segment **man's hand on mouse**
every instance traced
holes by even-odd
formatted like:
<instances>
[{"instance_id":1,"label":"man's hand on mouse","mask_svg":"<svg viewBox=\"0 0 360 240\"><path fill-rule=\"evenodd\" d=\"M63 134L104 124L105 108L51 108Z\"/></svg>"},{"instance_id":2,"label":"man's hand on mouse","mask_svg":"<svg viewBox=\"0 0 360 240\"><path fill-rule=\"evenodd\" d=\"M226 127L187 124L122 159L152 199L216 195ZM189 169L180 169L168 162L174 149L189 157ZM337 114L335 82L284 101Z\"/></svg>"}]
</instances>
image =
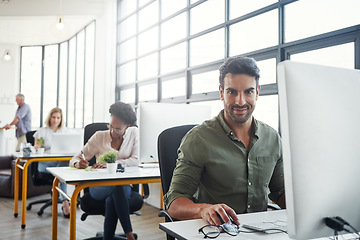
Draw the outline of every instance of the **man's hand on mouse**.
<instances>
[{"instance_id":1,"label":"man's hand on mouse","mask_svg":"<svg viewBox=\"0 0 360 240\"><path fill-rule=\"evenodd\" d=\"M201 210L201 217L205 220L209 222L209 224L214 225L221 225L222 223L218 216L219 215L225 223L226 222L231 222L229 216L231 217L236 225L240 225L240 223L238 219L234 210L225 204L220 204L210 205L211 204L204 206Z\"/></svg>"}]
</instances>

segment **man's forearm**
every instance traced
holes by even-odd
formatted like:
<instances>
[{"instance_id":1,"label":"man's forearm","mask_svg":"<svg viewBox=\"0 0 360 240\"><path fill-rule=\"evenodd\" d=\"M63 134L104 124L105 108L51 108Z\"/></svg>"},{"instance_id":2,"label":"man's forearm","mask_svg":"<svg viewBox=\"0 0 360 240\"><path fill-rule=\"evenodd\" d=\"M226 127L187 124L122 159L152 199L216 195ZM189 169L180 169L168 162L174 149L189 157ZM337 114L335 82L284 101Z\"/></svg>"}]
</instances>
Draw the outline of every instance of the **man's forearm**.
<instances>
[{"instance_id":1,"label":"man's forearm","mask_svg":"<svg viewBox=\"0 0 360 240\"><path fill-rule=\"evenodd\" d=\"M168 210L169 215L174 218L180 220L198 219L202 217L200 213L202 208L209 204L199 204L195 203L189 199L184 197L180 197L180 198L175 199L171 204Z\"/></svg>"},{"instance_id":2,"label":"man's forearm","mask_svg":"<svg viewBox=\"0 0 360 240\"><path fill-rule=\"evenodd\" d=\"M225 222L230 222L230 216L235 223L235 224L240 225L239 221L234 210L225 204L215 204L195 203L189 199L184 197L180 197L173 201L168 210L169 215L174 218L180 220L198 219L201 218L205 220L209 223L213 225L219 225ZM221 222L220 217L222 220Z\"/></svg>"},{"instance_id":3,"label":"man's forearm","mask_svg":"<svg viewBox=\"0 0 360 240\"><path fill-rule=\"evenodd\" d=\"M16 125L17 124L19 120L18 117L13 118L15 119L8 125Z\"/></svg>"}]
</instances>

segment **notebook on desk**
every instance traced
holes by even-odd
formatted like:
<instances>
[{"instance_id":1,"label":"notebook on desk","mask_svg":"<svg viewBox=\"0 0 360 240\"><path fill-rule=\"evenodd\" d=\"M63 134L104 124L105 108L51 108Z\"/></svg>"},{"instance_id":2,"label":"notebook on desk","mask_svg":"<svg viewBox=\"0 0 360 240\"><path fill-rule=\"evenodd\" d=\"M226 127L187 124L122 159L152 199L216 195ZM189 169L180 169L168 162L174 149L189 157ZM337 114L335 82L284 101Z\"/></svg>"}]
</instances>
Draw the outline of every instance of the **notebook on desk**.
<instances>
[{"instance_id":1,"label":"notebook on desk","mask_svg":"<svg viewBox=\"0 0 360 240\"><path fill-rule=\"evenodd\" d=\"M51 146L50 151L51 154L68 154L72 155L76 153L80 152L83 146L83 138L82 134L76 133L55 133L54 132Z\"/></svg>"}]
</instances>

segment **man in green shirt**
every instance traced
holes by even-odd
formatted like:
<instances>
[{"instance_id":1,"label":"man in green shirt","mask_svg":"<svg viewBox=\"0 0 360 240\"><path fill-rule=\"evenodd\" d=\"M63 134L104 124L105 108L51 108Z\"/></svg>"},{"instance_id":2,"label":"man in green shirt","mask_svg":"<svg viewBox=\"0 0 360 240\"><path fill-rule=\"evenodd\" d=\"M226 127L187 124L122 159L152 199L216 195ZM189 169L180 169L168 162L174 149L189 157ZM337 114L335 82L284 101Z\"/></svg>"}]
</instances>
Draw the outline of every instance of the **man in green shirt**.
<instances>
[{"instance_id":1,"label":"man in green shirt","mask_svg":"<svg viewBox=\"0 0 360 240\"><path fill-rule=\"evenodd\" d=\"M259 70L254 59L244 57L228 58L220 68L219 87L220 97L224 104L224 108L217 117L202 124L189 131L183 139L178 151L178 158L169 191L164 197L164 202L170 216L180 220L202 218L212 224L217 225L221 224L219 216L226 222L230 221L228 216L231 216L236 223L240 224L235 214L262 211L266 211L268 199L268 188L270 191L269 198L285 209L283 165L281 140L277 132L269 126L257 120L252 115L260 92L259 77Z\"/></svg>"}]
</instances>

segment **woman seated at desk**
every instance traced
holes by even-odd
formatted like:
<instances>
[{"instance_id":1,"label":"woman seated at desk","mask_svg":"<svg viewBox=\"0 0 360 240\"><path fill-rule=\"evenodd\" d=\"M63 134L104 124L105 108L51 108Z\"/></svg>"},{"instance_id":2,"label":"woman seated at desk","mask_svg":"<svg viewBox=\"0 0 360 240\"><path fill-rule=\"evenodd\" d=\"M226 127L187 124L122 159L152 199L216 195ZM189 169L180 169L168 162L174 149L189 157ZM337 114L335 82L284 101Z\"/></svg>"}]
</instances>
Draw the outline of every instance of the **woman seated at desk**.
<instances>
[{"instance_id":1,"label":"woman seated at desk","mask_svg":"<svg viewBox=\"0 0 360 240\"><path fill-rule=\"evenodd\" d=\"M62 111L59 107L54 107L49 113L45 122L46 127L42 127L35 132L33 136L35 140L34 146L37 151L40 147L44 147L46 152L50 150L51 145L52 141L53 133L63 133L67 131L63 126L63 116ZM46 168L51 167L68 166L68 161L42 161L38 163L38 172L47 172ZM70 214L69 202L61 193L59 196L59 201L62 202L62 208L63 214L65 218L69 218ZM66 193L67 188L65 183L60 182L60 188ZM42 137L44 146L39 142Z\"/></svg>"},{"instance_id":2,"label":"woman seated at desk","mask_svg":"<svg viewBox=\"0 0 360 240\"><path fill-rule=\"evenodd\" d=\"M82 154L73 157L69 164L73 167L83 169L89 166L89 161L94 155L97 159L100 155L110 151L117 151L117 163L121 163L125 166L138 166L138 130L136 126L136 116L131 106L122 102L116 102L110 106L111 121L109 125L109 130L103 131L97 131L88 141L82 150L85 159L83 159ZM131 188L129 185L112 186L90 187L89 192L92 197L97 200L105 200L105 208L104 233L103 239L113 239L115 232L118 218L119 219L127 238L132 240L135 239L133 234L130 220L128 200L130 198ZM105 164L96 162L92 167L95 168L105 168Z\"/></svg>"}]
</instances>

